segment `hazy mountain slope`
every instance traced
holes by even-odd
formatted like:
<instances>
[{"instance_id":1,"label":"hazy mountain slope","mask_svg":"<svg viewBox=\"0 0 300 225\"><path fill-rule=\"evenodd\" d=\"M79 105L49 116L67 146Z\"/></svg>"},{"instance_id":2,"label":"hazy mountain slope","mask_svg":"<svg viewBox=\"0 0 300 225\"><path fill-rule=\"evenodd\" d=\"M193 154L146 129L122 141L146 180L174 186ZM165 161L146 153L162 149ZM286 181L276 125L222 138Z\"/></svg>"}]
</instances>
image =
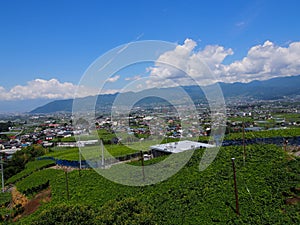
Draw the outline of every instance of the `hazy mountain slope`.
<instances>
[{"instance_id":1,"label":"hazy mountain slope","mask_svg":"<svg viewBox=\"0 0 300 225\"><path fill-rule=\"evenodd\" d=\"M284 77L261 81L253 81L249 83L219 83L225 98L234 97L247 97L260 100L277 99L283 98L285 96L293 96L300 95L300 75L298 76ZM120 93L114 94L98 96L96 103L96 109L110 107L114 102L116 98L124 104L128 104L136 100L141 105L154 104L168 104L165 99L159 98L159 96L163 96L170 101L184 101L182 93L182 90L187 93L194 102L198 102L200 100L206 100L203 92L198 86L187 86L182 89L179 87L165 88L157 89L159 88L150 89L135 93L136 92L130 92L119 94ZM57 100L32 110L31 113L45 113L62 112L60 111L68 112L72 111L73 99L69 99L67 100ZM78 100L83 102L94 99L95 97L87 97ZM216 84L206 87L208 90L212 90Z\"/></svg>"}]
</instances>

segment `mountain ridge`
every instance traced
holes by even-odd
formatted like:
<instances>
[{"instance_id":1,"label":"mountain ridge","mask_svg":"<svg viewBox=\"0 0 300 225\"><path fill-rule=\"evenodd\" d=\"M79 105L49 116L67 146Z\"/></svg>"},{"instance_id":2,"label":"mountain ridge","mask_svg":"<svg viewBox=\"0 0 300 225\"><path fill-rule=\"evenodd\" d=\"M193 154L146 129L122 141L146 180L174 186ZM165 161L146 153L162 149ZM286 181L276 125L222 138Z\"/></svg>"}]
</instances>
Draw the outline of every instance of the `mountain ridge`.
<instances>
[{"instance_id":1,"label":"mountain ridge","mask_svg":"<svg viewBox=\"0 0 300 225\"><path fill-rule=\"evenodd\" d=\"M222 82L218 83L223 93L225 99L234 97L249 98L260 100L268 100L281 99L285 96L293 96L300 95L300 75L296 76L279 77L266 80L255 80L248 83L234 82L236 83L224 83ZM92 96L79 99L79 101L82 101L97 97L96 104L96 110L100 107L110 107L114 102L117 97L125 101L134 98L138 98L138 96L147 96L138 103L142 105L151 104L168 104L165 99L157 98L161 95L169 97L167 99L175 100L181 97L180 92L178 87L171 87L167 88L154 88L145 90L138 92L131 92L108 94L96 96ZM73 99L66 99L64 100L56 100L34 109L29 113L44 113L67 112L72 112ZM205 96L203 90L197 86L183 86L182 89L187 93L194 102L200 101L205 101ZM215 84L204 87L207 88L214 88Z\"/></svg>"}]
</instances>

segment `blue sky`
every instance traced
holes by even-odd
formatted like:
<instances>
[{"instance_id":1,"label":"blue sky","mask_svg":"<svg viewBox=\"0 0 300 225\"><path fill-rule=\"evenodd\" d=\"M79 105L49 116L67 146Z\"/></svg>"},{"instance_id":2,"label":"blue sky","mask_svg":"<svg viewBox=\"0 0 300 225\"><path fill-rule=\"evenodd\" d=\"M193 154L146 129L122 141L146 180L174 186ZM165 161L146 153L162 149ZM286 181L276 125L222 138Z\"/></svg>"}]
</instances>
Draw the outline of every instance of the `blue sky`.
<instances>
[{"instance_id":1,"label":"blue sky","mask_svg":"<svg viewBox=\"0 0 300 225\"><path fill-rule=\"evenodd\" d=\"M300 56L299 47L296 43L300 42L300 19L299 14L300 2L296 0L276 1L269 0L247 1L207 1L187 0L183 1L173 0L132 1L56 0L47 1L29 0L0 0L0 7L0 96L0 100L15 100L19 97L6 97L18 85L22 86L24 92L33 85L39 85L43 81L50 81L49 85L60 87L67 85L72 91L72 84L76 86L84 72L95 59L111 49L129 42L139 40L162 40L176 43L183 46L187 39L196 44L190 52L201 52L208 46L220 46L224 48L226 57L216 63L220 65L217 73L220 78L224 77L225 82L243 81L247 82L261 76L265 79L278 76L297 75L299 64L293 65L293 70L287 71L277 67L277 72L268 73L260 71L261 65L257 67L255 76L250 75L254 71L249 71L248 64L257 65L251 61L253 57L249 57L247 62L242 61L254 46L260 46L254 55L259 54L268 47L271 53L286 50L284 58L289 62L293 63L295 57ZM277 65L278 57L266 62L267 66ZM50 99L60 98L60 95L51 95ZM18 99L25 99L29 96L23 96ZM291 42L296 44L290 48ZM286 63L282 65L286 67L290 64ZM289 58L293 51L293 58Z\"/></svg>"}]
</instances>

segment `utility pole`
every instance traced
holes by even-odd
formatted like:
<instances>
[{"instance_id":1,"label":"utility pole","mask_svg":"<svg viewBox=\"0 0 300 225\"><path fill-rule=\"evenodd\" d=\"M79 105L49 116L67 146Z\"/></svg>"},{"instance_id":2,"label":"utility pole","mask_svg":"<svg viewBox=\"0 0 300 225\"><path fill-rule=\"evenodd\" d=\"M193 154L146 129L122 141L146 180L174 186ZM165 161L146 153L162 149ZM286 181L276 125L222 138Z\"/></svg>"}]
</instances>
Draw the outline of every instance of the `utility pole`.
<instances>
[{"instance_id":1,"label":"utility pole","mask_svg":"<svg viewBox=\"0 0 300 225\"><path fill-rule=\"evenodd\" d=\"M81 176L82 162L81 156L81 152L80 147L82 146L79 146L79 176Z\"/></svg>"},{"instance_id":2,"label":"utility pole","mask_svg":"<svg viewBox=\"0 0 300 225\"><path fill-rule=\"evenodd\" d=\"M103 169L104 166L104 148L102 139L100 140L101 148L101 165Z\"/></svg>"},{"instance_id":3,"label":"utility pole","mask_svg":"<svg viewBox=\"0 0 300 225\"><path fill-rule=\"evenodd\" d=\"M78 151L79 157L79 171L78 169L79 173L79 176L81 176L82 163L81 160L82 162L81 151L81 147L84 147L83 143L81 142L80 135L78 137L79 140L77 142Z\"/></svg>"},{"instance_id":4,"label":"utility pole","mask_svg":"<svg viewBox=\"0 0 300 225\"><path fill-rule=\"evenodd\" d=\"M141 156L142 168L143 181L145 181L145 177L144 168L144 156L142 151L140 151Z\"/></svg>"},{"instance_id":5,"label":"utility pole","mask_svg":"<svg viewBox=\"0 0 300 225\"><path fill-rule=\"evenodd\" d=\"M286 153L287 149L288 141L286 138L284 141L284 150Z\"/></svg>"},{"instance_id":6,"label":"utility pole","mask_svg":"<svg viewBox=\"0 0 300 225\"><path fill-rule=\"evenodd\" d=\"M67 199L69 202L69 186L68 182L69 184L68 179L68 168L65 168L64 172L65 171L66 186L66 189Z\"/></svg>"},{"instance_id":7,"label":"utility pole","mask_svg":"<svg viewBox=\"0 0 300 225\"><path fill-rule=\"evenodd\" d=\"M2 159L2 156L0 156L1 163L0 161L1 165L1 171L2 185L2 192L4 192L4 169L3 165L4 163Z\"/></svg>"},{"instance_id":8,"label":"utility pole","mask_svg":"<svg viewBox=\"0 0 300 225\"><path fill-rule=\"evenodd\" d=\"M245 137L245 125L243 120L243 133L242 131L243 135L243 163L245 167L246 156L246 152Z\"/></svg>"},{"instance_id":9,"label":"utility pole","mask_svg":"<svg viewBox=\"0 0 300 225\"><path fill-rule=\"evenodd\" d=\"M237 215L240 215L239 208L238 192L237 187L236 176L235 161L234 163L235 158L231 158L232 162L233 171L234 177L234 185L235 193L236 207L236 211Z\"/></svg>"}]
</instances>

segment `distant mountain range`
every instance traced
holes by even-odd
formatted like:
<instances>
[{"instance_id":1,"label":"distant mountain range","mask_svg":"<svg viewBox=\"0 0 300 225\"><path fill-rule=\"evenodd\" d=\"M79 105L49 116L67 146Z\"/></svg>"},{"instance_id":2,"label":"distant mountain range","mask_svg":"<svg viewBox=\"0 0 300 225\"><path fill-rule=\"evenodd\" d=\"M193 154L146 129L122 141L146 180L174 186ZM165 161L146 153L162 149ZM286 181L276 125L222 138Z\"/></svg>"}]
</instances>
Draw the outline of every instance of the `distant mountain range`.
<instances>
[{"instance_id":1,"label":"distant mountain range","mask_svg":"<svg viewBox=\"0 0 300 225\"><path fill-rule=\"evenodd\" d=\"M262 81L254 81L247 83L218 83L222 90L225 99L236 98L264 100L272 100L281 99L285 97L292 97L300 95L300 75L298 76L281 77ZM91 101L96 103L96 110L98 110L111 107L117 97L124 105L130 99L141 99L137 105L154 105L169 104L166 100L154 96L163 96L172 101L174 101L182 99L182 93L178 87L173 87L169 88L159 88L150 89L139 92L131 92L102 95L91 97L86 97L77 100L82 104L83 108L85 103ZM67 112L72 112L73 99L68 99L66 100L56 100L46 104L31 111L30 113L44 113ZM195 102L202 102L206 100L203 90L197 86L184 86L183 89L190 97ZM205 87L206 90L213 90L215 84Z\"/></svg>"},{"instance_id":2,"label":"distant mountain range","mask_svg":"<svg viewBox=\"0 0 300 225\"><path fill-rule=\"evenodd\" d=\"M22 113L31 111L31 110L36 108L38 106L44 105L55 100L51 99L52 100L47 99L27 99L25 100L0 100L0 115L5 114L9 115L14 114Z\"/></svg>"}]
</instances>

